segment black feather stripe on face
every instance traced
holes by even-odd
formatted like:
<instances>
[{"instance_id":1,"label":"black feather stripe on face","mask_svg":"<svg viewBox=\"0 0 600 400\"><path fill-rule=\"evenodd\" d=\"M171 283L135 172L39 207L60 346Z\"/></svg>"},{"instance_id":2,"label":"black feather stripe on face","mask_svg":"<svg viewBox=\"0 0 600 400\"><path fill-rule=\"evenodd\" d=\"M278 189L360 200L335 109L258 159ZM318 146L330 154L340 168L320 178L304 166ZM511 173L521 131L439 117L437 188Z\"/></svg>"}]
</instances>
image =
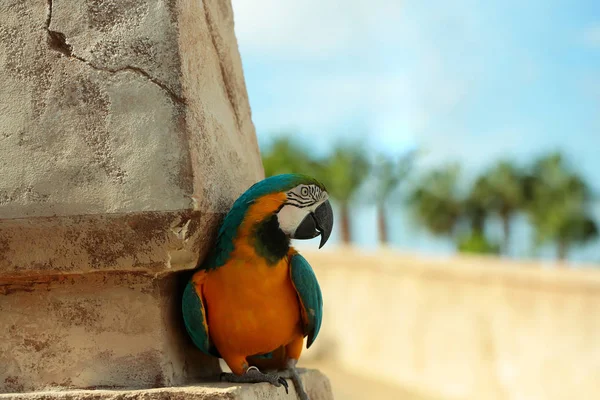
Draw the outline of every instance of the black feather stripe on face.
<instances>
[{"instance_id":1,"label":"black feather stripe on face","mask_svg":"<svg viewBox=\"0 0 600 400\"><path fill-rule=\"evenodd\" d=\"M299 187L295 188L286 193L288 199L287 204L289 204L298 207L309 207L313 205L319 201L321 196L322 190L315 185L304 185Z\"/></svg>"},{"instance_id":2,"label":"black feather stripe on face","mask_svg":"<svg viewBox=\"0 0 600 400\"><path fill-rule=\"evenodd\" d=\"M275 214L268 217L256 225L254 233L255 238L254 245L257 254L266 259L269 265L274 265L287 255L290 247L290 240L284 232L280 228L277 215Z\"/></svg>"}]
</instances>

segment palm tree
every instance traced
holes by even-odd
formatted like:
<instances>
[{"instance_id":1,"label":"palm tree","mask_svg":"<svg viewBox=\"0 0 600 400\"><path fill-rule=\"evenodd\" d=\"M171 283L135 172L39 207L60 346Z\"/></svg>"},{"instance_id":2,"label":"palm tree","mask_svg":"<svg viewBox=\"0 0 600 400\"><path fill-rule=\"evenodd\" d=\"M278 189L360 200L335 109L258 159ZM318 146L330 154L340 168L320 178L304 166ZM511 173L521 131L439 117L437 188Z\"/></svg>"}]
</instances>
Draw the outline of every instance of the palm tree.
<instances>
[{"instance_id":1,"label":"palm tree","mask_svg":"<svg viewBox=\"0 0 600 400\"><path fill-rule=\"evenodd\" d=\"M513 216L525 206L525 177L515 165L508 161L500 161L483 175L476 184L476 195L487 210L497 213L501 218L503 230L503 252L507 254L510 241L511 223Z\"/></svg>"},{"instance_id":2,"label":"palm tree","mask_svg":"<svg viewBox=\"0 0 600 400\"><path fill-rule=\"evenodd\" d=\"M413 187L409 197L409 203L413 210L418 221L422 223L432 234L439 236L454 236L456 229L463 214L463 202L458 192L458 180L460 172L460 167L456 164L452 164L441 168L430 171L418 181L417 185Z\"/></svg>"},{"instance_id":3,"label":"palm tree","mask_svg":"<svg viewBox=\"0 0 600 400\"><path fill-rule=\"evenodd\" d=\"M572 245L583 244L588 242L598 237L598 227L596 223L588 214L576 213L569 216L561 226L557 236L557 256L559 260L565 260L568 254L568 250Z\"/></svg>"},{"instance_id":4,"label":"palm tree","mask_svg":"<svg viewBox=\"0 0 600 400\"><path fill-rule=\"evenodd\" d=\"M457 243L459 251L471 253L499 254L499 246L488 239L485 232L485 225L490 213L490 205L489 196L490 190L488 180L482 176L475 181L470 191L463 202L463 214L470 227L470 231L460 236Z\"/></svg>"},{"instance_id":5,"label":"palm tree","mask_svg":"<svg viewBox=\"0 0 600 400\"><path fill-rule=\"evenodd\" d=\"M315 173L316 178L323 182L332 198L338 202L340 210L340 217L341 237L343 244L349 244L351 240L350 213L350 205L359 188L361 187L369 175L371 169L371 165L367 157L363 146L357 143L350 144L338 144L334 149L331 155L316 165L317 169Z\"/></svg>"},{"instance_id":6,"label":"palm tree","mask_svg":"<svg viewBox=\"0 0 600 400\"><path fill-rule=\"evenodd\" d=\"M481 178L476 181L471 190L466 196L460 193L459 186L460 169L457 164L453 164L431 171L420 180L418 184L413 190L409 199L419 221L427 227L429 231L438 236L449 236L454 240L459 251L475 253L498 253L499 247L495 244L490 242L485 235L485 224L489 211L485 198L482 194L487 192L487 182Z\"/></svg>"},{"instance_id":7,"label":"palm tree","mask_svg":"<svg viewBox=\"0 0 600 400\"><path fill-rule=\"evenodd\" d=\"M530 181L531 200L528 209L529 217L535 229L536 243L540 244L549 241L555 242L557 246L557 259L562 260L567 258L569 249L574 245L586 243L598 236L598 226L591 216L589 209L592 198L591 192L584 180L573 171L560 154L554 153L539 159L533 166Z\"/></svg>"},{"instance_id":8,"label":"palm tree","mask_svg":"<svg viewBox=\"0 0 600 400\"><path fill-rule=\"evenodd\" d=\"M488 180L484 177L479 177L474 183L469 194L464 201L464 213L467 220L470 224L471 230L474 234L483 235L485 230L485 224L490 212L490 202L489 197L490 189Z\"/></svg>"},{"instance_id":9,"label":"palm tree","mask_svg":"<svg viewBox=\"0 0 600 400\"><path fill-rule=\"evenodd\" d=\"M376 165L376 182L375 201L377 209L378 230L380 243L385 246L388 242L388 231L385 204L398 187L407 177L414 161L415 156L415 152L410 152L403 155L396 161L384 156L380 157Z\"/></svg>"}]
</instances>

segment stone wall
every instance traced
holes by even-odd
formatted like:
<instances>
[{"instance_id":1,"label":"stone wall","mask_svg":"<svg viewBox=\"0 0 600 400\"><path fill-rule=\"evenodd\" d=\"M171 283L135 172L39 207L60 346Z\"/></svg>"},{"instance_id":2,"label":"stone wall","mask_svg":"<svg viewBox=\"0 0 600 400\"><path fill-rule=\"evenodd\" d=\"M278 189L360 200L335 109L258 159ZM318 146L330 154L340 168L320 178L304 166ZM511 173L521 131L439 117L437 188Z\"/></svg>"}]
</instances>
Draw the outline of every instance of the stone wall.
<instances>
[{"instance_id":1,"label":"stone wall","mask_svg":"<svg viewBox=\"0 0 600 400\"><path fill-rule=\"evenodd\" d=\"M600 399L600 269L550 269L534 263L519 263L486 258L461 257L445 259L421 258L386 252L368 255L345 250L332 252L303 252L315 269L323 291L325 314L321 334L306 357L330 357L335 364L361 374L382 378L440 399L508 400Z\"/></svg>"},{"instance_id":2,"label":"stone wall","mask_svg":"<svg viewBox=\"0 0 600 400\"><path fill-rule=\"evenodd\" d=\"M148 388L185 383L218 372L218 364L192 348L180 324L178 288L183 274L205 255L219 221L236 198L263 174L235 36L230 1L213 0L138 0L116 1L83 0L0 1L0 326L0 392L19 392L55 387L93 388L106 387Z\"/></svg>"}]
</instances>

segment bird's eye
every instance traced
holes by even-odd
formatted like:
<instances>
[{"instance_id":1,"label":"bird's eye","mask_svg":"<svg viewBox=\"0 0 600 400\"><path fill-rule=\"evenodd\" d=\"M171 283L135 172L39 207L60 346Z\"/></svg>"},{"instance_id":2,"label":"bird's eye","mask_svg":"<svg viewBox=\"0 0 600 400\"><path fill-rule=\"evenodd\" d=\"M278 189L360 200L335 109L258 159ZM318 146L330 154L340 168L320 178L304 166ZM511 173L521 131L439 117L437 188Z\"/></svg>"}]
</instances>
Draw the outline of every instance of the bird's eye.
<instances>
[{"instance_id":1,"label":"bird's eye","mask_svg":"<svg viewBox=\"0 0 600 400\"><path fill-rule=\"evenodd\" d=\"M309 191L307 187L302 187L301 190L301 195L303 196L307 196L309 195Z\"/></svg>"}]
</instances>

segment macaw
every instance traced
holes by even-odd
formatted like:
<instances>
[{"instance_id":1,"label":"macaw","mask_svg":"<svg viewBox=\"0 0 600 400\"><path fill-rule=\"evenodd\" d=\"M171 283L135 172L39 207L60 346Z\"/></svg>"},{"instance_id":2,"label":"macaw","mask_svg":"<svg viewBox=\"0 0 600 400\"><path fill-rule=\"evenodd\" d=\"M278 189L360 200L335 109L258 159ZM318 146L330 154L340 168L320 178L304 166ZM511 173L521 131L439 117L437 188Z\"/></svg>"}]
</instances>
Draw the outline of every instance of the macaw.
<instances>
[{"instance_id":1,"label":"macaw","mask_svg":"<svg viewBox=\"0 0 600 400\"><path fill-rule=\"evenodd\" d=\"M255 184L236 200L220 226L215 245L204 260L194 272L184 290L182 301L183 316L186 329L195 345L206 354L224 359L233 373L221 373L222 379L237 383L268 382L278 387L283 386L288 391L287 377L291 378L301 400L309 400L295 367L301 354L306 336L308 349L318 335L322 323L323 305L321 290L310 264L291 245L291 239L311 239L321 235L319 249L327 242L333 228L333 212L326 189L320 182L308 176L297 174L284 174L270 177ZM279 374L263 372L259 369L279 370Z\"/></svg>"}]
</instances>

